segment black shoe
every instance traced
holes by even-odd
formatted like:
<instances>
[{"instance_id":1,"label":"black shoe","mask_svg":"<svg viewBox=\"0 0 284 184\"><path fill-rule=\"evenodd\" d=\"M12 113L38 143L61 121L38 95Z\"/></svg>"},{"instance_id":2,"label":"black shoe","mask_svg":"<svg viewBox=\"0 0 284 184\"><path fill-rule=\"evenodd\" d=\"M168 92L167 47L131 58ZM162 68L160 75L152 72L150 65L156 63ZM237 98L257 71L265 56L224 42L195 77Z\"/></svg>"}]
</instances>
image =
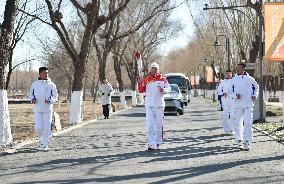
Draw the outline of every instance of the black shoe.
<instances>
[{"instance_id":1,"label":"black shoe","mask_svg":"<svg viewBox=\"0 0 284 184\"><path fill-rule=\"evenodd\" d=\"M106 118L109 119L109 117Z\"/></svg>"},{"instance_id":2,"label":"black shoe","mask_svg":"<svg viewBox=\"0 0 284 184\"><path fill-rule=\"evenodd\" d=\"M104 117L104 119L107 119L107 117Z\"/></svg>"},{"instance_id":3,"label":"black shoe","mask_svg":"<svg viewBox=\"0 0 284 184\"><path fill-rule=\"evenodd\" d=\"M150 147L148 147L147 151L153 151L154 149Z\"/></svg>"}]
</instances>

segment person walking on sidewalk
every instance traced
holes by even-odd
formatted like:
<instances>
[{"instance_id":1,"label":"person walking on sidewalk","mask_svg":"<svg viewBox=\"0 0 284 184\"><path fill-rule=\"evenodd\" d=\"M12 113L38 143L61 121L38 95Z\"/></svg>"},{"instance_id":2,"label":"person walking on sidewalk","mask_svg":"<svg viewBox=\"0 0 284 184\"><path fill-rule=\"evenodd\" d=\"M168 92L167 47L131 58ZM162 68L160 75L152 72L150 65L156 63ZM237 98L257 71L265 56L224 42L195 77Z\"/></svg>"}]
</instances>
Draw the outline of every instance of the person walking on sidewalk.
<instances>
[{"instance_id":1,"label":"person walking on sidewalk","mask_svg":"<svg viewBox=\"0 0 284 184\"><path fill-rule=\"evenodd\" d=\"M231 70L227 70L225 74L225 78L219 85L218 89L218 93L221 97L222 104L223 108L222 117L222 125L226 135L227 134L233 135L234 133L234 107L233 98L231 90L232 86L232 72Z\"/></svg>"},{"instance_id":2,"label":"person walking on sidewalk","mask_svg":"<svg viewBox=\"0 0 284 184\"><path fill-rule=\"evenodd\" d=\"M101 85L100 84L99 90L101 97L101 99L100 99L103 110L104 119L109 119L109 114L111 102L111 93L113 90L112 86L111 86L106 78L104 78Z\"/></svg>"},{"instance_id":3,"label":"person walking on sidewalk","mask_svg":"<svg viewBox=\"0 0 284 184\"><path fill-rule=\"evenodd\" d=\"M234 100L235 108L235 115L236 119L235 124L235 139L240 149L250 150L251 148L253 136L252 124L253 122L253 110L254 102L257 98L259 93L259 87L257 83L253 77L249 76L249 74L245 71L246 65L245 63L239 63L236 69L237 73L232 80L232 90L235 101Z\"/></svg>"},{"instance_id":4,"label":"person walking on sidewalk","mask_svg":"<svg viewBox=\"0 0 284 184\"><path fill-rule=\"evenodd\" d=\"M220 84L222 83L223 79L222 80L221 76L217 82L217 87L216 85L218 99L219 105L218 109L219 111L223 111L222 95L222 94L219 93L220 90L221 92L221 88Z\"/></svg>"},{"instance_id":5,"label":"person walking on sidewalk","mask_svg":"<svg viewBox=\"0 0 284 184\"><path fill-rule=\"evenodd\" d=\"M143 79L138 80L139 89L144 89L138 92L146 92L145 102L146 116L146 131L147 137L148 151L155 149L159 150L162 143L163 135L163 127L164 109L165 105L164 98L164 94L170 91L170 86L166 78L162 76L159 72L159 64L153 62L150 67L149 75Z\"/></svg>"},{"instance_id":6,"label":"person walking on sidewalk","mask_svg":"<svg viewBox=\"0 0 284 184\"><path fill-rule=\"evenodd\" d=\"M34 81L31 86L30 90L29 97L31 101L34 105L33 110L34 110L35 122L34 129L36 133L39 138L40 144L40 149L46 151L49 149L48 146L51 136L51 126L53 114L53 105L58 99L58 95L56 86L51 80L48 76L48 68L46 67L40 67L39 70L39 76L38 80Z\"/></svg>"}]
</instances>

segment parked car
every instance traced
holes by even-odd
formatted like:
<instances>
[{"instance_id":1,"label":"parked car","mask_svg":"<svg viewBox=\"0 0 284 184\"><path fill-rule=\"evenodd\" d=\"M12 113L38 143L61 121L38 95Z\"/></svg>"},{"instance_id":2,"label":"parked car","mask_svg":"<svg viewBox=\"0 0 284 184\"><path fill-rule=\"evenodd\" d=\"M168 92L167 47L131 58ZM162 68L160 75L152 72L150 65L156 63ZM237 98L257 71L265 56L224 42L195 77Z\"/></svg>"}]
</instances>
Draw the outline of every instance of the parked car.
<instances>
[{"instance_id":1,"label":"parked car","mask_svg":"<svg viewBox=\"0 0 284 184\"><path fill-rule=\"evenodd\" d=\"M180 90L178 85L176 84L170 84L171 90L169 93L167 93L164 95L165 105L164 113L172 113L182 115L184 114L184 109L182 99L182 94Z\"/></svg>"},{"instance_id":2,"label":"parked car","mask_svg":"<svg viewBox=\"0 0 284 184\"><path fill-rule=\"evenodd\" d=\"M165 75L166 79L168 80L169 84L177 84L180 90L181 90L182 96L182 101L185 106L187 106L188 102L190 102L191 98L191 89L189 79L185 74L181 73L168 73L166 74Z\"/></svg>"}]
</instances>

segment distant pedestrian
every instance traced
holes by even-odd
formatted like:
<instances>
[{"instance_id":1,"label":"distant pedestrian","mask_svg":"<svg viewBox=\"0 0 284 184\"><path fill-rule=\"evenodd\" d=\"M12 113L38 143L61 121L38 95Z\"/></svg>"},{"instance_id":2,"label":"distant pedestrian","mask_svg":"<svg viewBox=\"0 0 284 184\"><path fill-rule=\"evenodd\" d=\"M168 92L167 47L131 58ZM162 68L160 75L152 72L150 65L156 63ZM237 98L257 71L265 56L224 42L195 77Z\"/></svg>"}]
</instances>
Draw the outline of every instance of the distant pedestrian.
<instances>
[{"instance_id":1,"label":"distant pedestrian","mask_svg":"<svg viewBox=\"0 0 284 184\"><path fill-rule=\"evenodd\" d=\"M225 134L229 134L233 135L234 133L234 102L231 90L232 88L232 72L231 70L227 70L225 74L225 79L221 81L221 82L218 87L218 95L220 95L222 103L223 110L222 115L222 124Z\"/></svg>"},{"instance_id":2,"label":"distant pedestrian","mask_svg":"<svg viewBox=\"0 0 284 184\"><path fill-rule=\"evenodd\" d=\"M146 114L146 130L148 147L148 151L155 149L159 150L162 143L163 137L163 127L164 109L165 105L164 98L164 94L170 91L170 86L166 78L162 76L159 72L159 65L155 62L151 64L150 69L149 75L143 79L138 80L139 89L145 89L139 92L146 92L146 100L145 104Z\"/></svg>"},{"instance_id":3,"label":"distant pedestrian","mask_svg":"<svg viewBox=\"0 0 284 184\"><path fill-rule=\"evenodd\" d=\"M39 138L40 144L40 149L46 151L50 148L48 146L51 136L51 126L53 114L53 105L58 99L58 95L56 86L51 80L48 76L48 68L46 67L40 67L39 70L39 79L33 82L30 90L29 97L34 106L33 111L34 109L35 123L34 128L36 133Z\"/></svg>"},{"instance_id":4,"label":"distant pedestrian","mask_svg":"<svg viewBox=\"0 0 284 184\"><path fill-rule=\"evenodd\" d=\"M217 83L216 90L217 88L217 93L219 105L218 109L219 111L223 111L223 110L222 95L218 93L220 92L218 91L221 91L221 89L220 85L223 80L220 78Z\"/></svg>"},{"instance_id":5,"label":"distant pedestrian","mask_svg":"<svg viewBox=\"0 0 284 184\"><path fill-rule=\"evenodd\" d=\"M235 138L237 143L240 148L244 148L246 150L250 150L252 145L253 133L252 127L253 119L253 110L254 102L257 98L259 93L259 87L254 78L252 77L245 71L246 65L245 63L239 63L237 66L237 75L235 75L232 81L232 90L234 95L235 115L236 119L235 124Z\"/></svg>"},{"instance_id":6,"label":"distant pedestrian","mask_svg":"<svg viewBox=\"0 0 284 184\"><path fill-rule=\"evenodd\" d=\"M111 102L111 93L113 90L112 86L111 86L106 78L104 78L102 82L102 83L99 88L99 92L101 96L101 104L103 108L103 111L104 119L109 119L109 114Z\"/></svg>"}]
</instances>

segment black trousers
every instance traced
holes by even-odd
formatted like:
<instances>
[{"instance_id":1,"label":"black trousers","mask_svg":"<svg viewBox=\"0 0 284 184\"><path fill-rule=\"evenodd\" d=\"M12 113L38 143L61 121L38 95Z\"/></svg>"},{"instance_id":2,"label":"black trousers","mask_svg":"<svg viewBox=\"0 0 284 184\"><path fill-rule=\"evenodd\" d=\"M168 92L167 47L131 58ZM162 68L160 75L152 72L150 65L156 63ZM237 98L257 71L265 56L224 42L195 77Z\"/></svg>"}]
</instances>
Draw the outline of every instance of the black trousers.
<instances>
[{"instance_id":1,"label":"black trousers","mask_svg":"<svg viewBox=\"0 0 284 184\"><path fill-rule=\"evenodd\" d=\"M102 105L103 109L103 114L105 118L108 118L109 116L109 108L110 104L105 104L107 105Z\"/></svg>"}]
</instances>

